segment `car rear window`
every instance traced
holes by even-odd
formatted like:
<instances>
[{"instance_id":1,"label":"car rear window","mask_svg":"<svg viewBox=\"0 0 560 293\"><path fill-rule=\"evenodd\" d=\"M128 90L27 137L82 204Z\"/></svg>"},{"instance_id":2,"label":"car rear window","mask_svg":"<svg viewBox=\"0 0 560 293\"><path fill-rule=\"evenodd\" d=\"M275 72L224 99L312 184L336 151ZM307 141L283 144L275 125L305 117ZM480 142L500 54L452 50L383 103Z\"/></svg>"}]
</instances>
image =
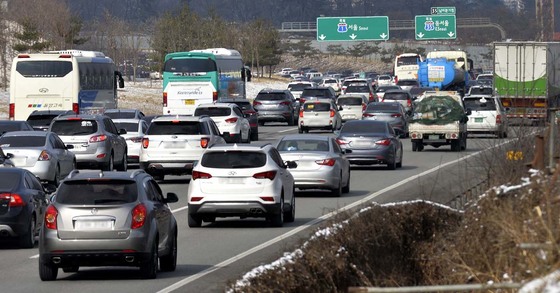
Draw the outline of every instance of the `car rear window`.
<instances>
[{"instance_id":1,"label":"car rear window","mask_svg":"<svg viewBox=\"0 0 560 293\"><path fill-rule=\"evenodd\" d=\"M310 84L301 83L299 84L292 84L288 85L288 89L292 91L303 91L305 88L312 87Z\"/></svg>"},{"instance_id":2,"label":"car rear window","mask_svg":"<svg viewBox=\"0 0 560 293\"><path fill-rule=\"evenodd\" d=\"M311 89L307 88L309 89L304 89L303 93L302 91L302 96L306 96L323 97L330 97L329 91L325 89Z\"/></svg>"},{"instance_id":3,"label":"car rear window","mask_svg":"<svg viewBox=\"0 0 560 293\"><path fill-rule=\"evenodd\" d=\"M493 89L489 87L471 87L469 91L469 95L492 95L493 93Z\"/></svg>"},{"instance_id":4,"label":"car rear window","mask_svg":"<svg viewBox=\"0 0 560 293\"><path fill-rule=\"evenodd\" d=\"M128 119L135 118L136 116L135 112L105 112L104 115L107 116L112 119Z\"/></svg>"},{"instance_id":5,"label":"car rear window","mask_svg":"<svg viewBox=\"0 0 560 293\"><path fill-rule=\"evenodd\" d=\"M227 107L202 107L196 109L194 115L196 116L207 115L211 117L227 116L231 115L231 109Z\"/></svg>"},{"instance_id":6,"label":"car rear window","mask_svg":"<svg viewBox=\"0 0 560 293\"><path fill-rule=\"evenodd\" d=\"M489 98L482 101L481 100L480 98L465 98L464 101L464 106L466 109L470 109L474 111L495 111L496 109L496 105L494 101L494 100Z\"/></svg>"},{"instance_id":7,"label":"car rear window","mask_svg":"<svg viewBox=\"0 0 560 293\"><path fill-rule=\"evenodd\" d=\"M54 120L51 127L51 131L56 133L59 135L86 135L95 133L98 129L97 122L94 120L71 119L73 120Z\"/></svg>"},{"instance_id":8,"label":"car rear window","mask_svg":"<svg viewBox=\"0 0 560 293\"><path fill-rule=\"evenodd\" d=\"M382 122L373 121L369 121L365 122L360 121L359 123L352 123L348 122L344 124L340 131L341 134L356 133L385 133L387 129L386 124Z\"/></svg>"},{"instance_id":9,"label":"car rear window","mask_svg":"<svg viewBox=\"0 0 560 293\"><path fill-rule=\"evenodd\" d=\"M243 151L221 151L219 152L207 152L202 156L201 163L202 166L212 168L226 169L247 168L255 168L265 166L267 158L265 154L261 152Z\"/></svg>"},{"instance_id":10,"label":"car rear window","mask_svg":"<svg viewBox=\"0 0 560 293\"><path fill-rule=\"evenodd\" d=\"M249 110L251 109L251 105L250 102L246 101L248 102L242 102L234 101L236 102L231 102L229 103L233 103L237 105L243 110Z\"/></svg>"},{"instance_id":11,"label":"car rear window","mask_svg":"<svg viewBox=\"0 0 560 293\"><path fill-rule=\"evenodd\" d=\"M366 111L367 112L376 112L380 113L385 112L398 112L399 108L399 105L394 103L372 103L367 106Z\"/></svg>"},{"instance_id":12,"label":"car rear window","mask_svg":"<svg viewBox=\"0 0 560 293\"><path fill-rule=\"evenodd\" d=\"M319 151L328 152L329 148L328 141L322 140L303 140L297 139L299 140L282 140L278 145L277 149L280 151Z\"/></svg>"},{"instance_id":13,"label":"car rear window","mask_svg":"<svg viewBox=\"0 0 560 293\"><path fill-rule=\"evenodd\" d=\"M147 135L197 135L209 133L204 128L202 124L197 121L182 121L178 122L172 121L153 121L150 125L147 131Z\"/></svg>"},{"instance_id":14,"label":"car rear window","mask_svg":"<svg viewBox=\"0 0 560 293\"><path fill-rule=\"evenodd\" d=\"M257 100L272 101L276 101L285 100L286 98L285 94L283 93L259 93L256 98Z\"/></svg>"},{"instance_id":15,"label":"car rear window","mask_svg":"<svg viewBox=\"0 0 560 293\"><path fill-rule=\"evenodd\" d=\"M0 124L0 134L1 134L5 132L13 131L17 131L21 130L21 128L19 124L11 123L9 124Z\"/></svg>"},{"instance_id":16,"label":"car rear window","mask_svg":"<svg viewBox=\"0 0 560 293\"><path fill-rule=\"evenodd\" d=\"M418 82L414 80L399 80L397 84L398 85L411 86L418 85Z\"/></svg>"},{"instance_id":17,"label":"car rear window","mask_svg":"<svg viewBox=\"0 0 560 293\"><path fill-rule=\"evenodd\" d=\"M40 147L45 146L46 136L2 136L0 139L0 147Z\"/></svg>"},{"instance_id":18,"label":"car rear window","mask_svg":"<svg viewBox=\"0 0 560 293\"><path fill-rule=\"evenodd\" d=\"M304 111L307 112L326 112L330 111L330 104L324 103L305 103L303 106Z\"/></svg>"},{"instance_id":19,"label":"car rear window","mask_svg":"<svg viewBox=\"0 0 560 293\"><path fill-rule=\"evenodd\" d=\"M1 172L0 175L2 178L2 180L0 180L0 191L11 191L18 185L20 181L19 181L21 177L20 174L13 172Z\"/></svg>"},{"instance_id":20,"label":"car rear window","mask_svg":"<svg viewBox=\"0 0 560 293\"><path fill-rule=\"evenodd\" d=\"M353 97L349 98L339 98L337 101L338 105L361 105L363 101L362 98L356 97Z\"/></svg>"},{"instance_id":21,"label":"car rear window","mask_svg":"<svg viewBox=\"0 0 560 293\"><path fill-rule=\"evenodd\" d=\"M379 88L375 91L378 92L386 92L388 90L394 89L398 89L401 87L395 86L393 87L377 87Z\"/></svg>"},{"instance_id":22,"label":"car rear window","mask_svg":"<svg viewBox=\"0 0 560 293\"><path fill-rule=\"evenodd\" d=\"M346 92L369 92L370 90L368 86L348 86L346 90Z\"/></svg>"},{"instance_id":23,"label":"car rear window","mask_svg":"<svg viewBox=\"0 0 560 293\"><path fill-rule=\"evenodd\" d=\"M53 119L57 117L58 115L59 114L55 114L51 115L33 115L28 117L27 122L32 126L49 126Z\"/></svg>"},{"instance_id":24,"label":"car rear window","mask_svg":"<svg viewBox=\"0 0 560 293\"><path fill-rule=\"evenodd\" d=\"M138 196L138 191L135 181L127 180L108 180L104 178L99 179L85 180L76 180L66 181L61 184L58 189L55 200L57 203L75 205L106 205L123 204L135 202Z\"/></svg>"},{"instance_id":25,"label":"car rear window","mask_svg":"<svg viewBox=\"0 0 560 293\"><path fill-rule=\"evenodd\" d=\"M387 100L408 100L408 95L404 93L396 93L386 92L383 98Z\"/></svg>"},{"instance_id":26,"label":"car rear window","mask_svg":"<svg viewBox=\"0 0 560 293\"><path fill-rule=\"evenodd\" d=\"M128 132L138 132L139 127L138 124L139 123L127 122L114 122L115 127L118 129L124 129Z\"/></svg>"}]
</instances>

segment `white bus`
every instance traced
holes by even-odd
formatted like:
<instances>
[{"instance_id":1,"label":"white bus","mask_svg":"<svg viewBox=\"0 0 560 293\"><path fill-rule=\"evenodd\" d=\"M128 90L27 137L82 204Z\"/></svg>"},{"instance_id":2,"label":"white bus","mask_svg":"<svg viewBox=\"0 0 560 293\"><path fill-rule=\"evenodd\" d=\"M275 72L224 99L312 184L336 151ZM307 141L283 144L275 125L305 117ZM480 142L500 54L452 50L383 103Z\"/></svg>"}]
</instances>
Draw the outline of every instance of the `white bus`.
<instances>
[{"instance_id":1,"label":"white bus","mask_svg":"<svg viewBox=\"0 0 560 293\"><path fill-rule=\"evenodd\" d=\"M77 113L103 113L104 109L117 108L117 83L120 89L124 87L124 81L121 74L116 69L115 65L111 59L100 52L70 50L28 54L20 54L14 58L11 71L9 115L9 120L26 120L30 113L36 110L71 110Z\"/></svg>"},{"instance_id":2,"label":"white bus","mask_svg":"<svg viewBox=\"0 0 560 293\"><path fill-rule=\"evenodd\" d=\"M418 80L418 68L419 70L418 62L423 60L422 56L416 53L403 53L395 57L394 70L394 74L395 78L394 82L396 83L400 80Z\"/></svg>"}]
</instances>

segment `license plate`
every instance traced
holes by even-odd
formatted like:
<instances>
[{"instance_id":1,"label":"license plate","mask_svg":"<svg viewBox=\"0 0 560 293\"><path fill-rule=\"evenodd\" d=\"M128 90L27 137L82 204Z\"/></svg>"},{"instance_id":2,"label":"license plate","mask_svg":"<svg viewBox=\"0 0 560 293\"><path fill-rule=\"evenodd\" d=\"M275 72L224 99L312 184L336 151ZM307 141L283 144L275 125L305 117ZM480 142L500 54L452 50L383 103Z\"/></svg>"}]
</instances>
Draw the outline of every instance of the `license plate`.
<instances>
[{"instance_id":1,"label":"license plate","mask_svg":"<svg viewBox=\"0 0 560 293\"><path fill-rule=\"evenodd\" d=\"M244 178L236 178L232 177L234 178L222 178L220 181L225 184L244 184L245 182Z\"/></svg>"},{"instance_id":2,"label":"license plate","mask_svg":"<svg viewBox=\"0 0 560 293\"><path fill-rule=\"evenodd\" d=\"M440 136L438 135L429 135L428 139L431 140L439 140L440 138Z\"/></svg>"},{"instance_id":3,"label":"license plate","mask_svg":"<svg viewBox=\"0 0 560 293\"><path fill-rule=\"evenodd\" d=\"M80 230L78 229L85 230L103 230L112 229L113 227L113 221L98 221L86 220L82 220L80 221L76 221L75 224L75 229Z\"/></svg>"},{"instance_id":4,"label":"license plate","mask_svg":"<svg viewBox=\"0 0 560 293\"><path fill-rule=\"evenodd\" d=\"M72 151L80 151L86 148L81 144L74 144L73 147Z\"/></svg>"},{"instance_id":5,"label":"license plate","mask_svg":"<svg viewBox=\"0 0 560 293\"><path fill-rule=\"evenodd\" d=\"M186 99L188 100L184 100L185 105L195 105L195 100L193 99Z\"/></svg>"},{"instance_id":6,"label":"license plate","mask_svg":"<svg viewBox=\"0 0 560 293\"><path fill-rule=\"evenodd\" d=\"M483 122L483 118L475 118L475 122L478 123L482 123Z\"/></svg>"},{"instance_id":7,"label":"license plate","mask_svg":"<svg viewBox=\"0 0 560 293\"><path fill-rule=\"evenodd\" d=\"M351 146L360 147L364 147L369 146L372 144L368 141L355 141L351 143L353 145Z\"/></svg>"},{"instance_id":8,"label":"license plate","mask_svg":"<svg viewBox=\"0 0 560 293\"><path fill-rule=\"evenodd\" d=\"M164 144L165 148L185 148L186 144L185 142L167 142Z\"/></svg>"}]
</instances>

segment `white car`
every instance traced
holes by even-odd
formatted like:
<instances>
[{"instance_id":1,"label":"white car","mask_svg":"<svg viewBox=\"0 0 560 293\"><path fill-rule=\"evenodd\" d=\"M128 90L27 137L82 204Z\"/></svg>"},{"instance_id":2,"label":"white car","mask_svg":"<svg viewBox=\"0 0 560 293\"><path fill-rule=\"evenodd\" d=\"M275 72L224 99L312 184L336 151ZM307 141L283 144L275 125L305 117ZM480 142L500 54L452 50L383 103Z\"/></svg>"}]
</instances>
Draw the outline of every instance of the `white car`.
<instances>
[{"instance_id":1,"label":"white car","mask_svg":"<svg viewBox=\"0 0 560 293\"><path fill-rule=\"evenodd\" d=\"M338 106L342 107L342 110L339 110L340 115L343 122L350 120L361 120L363 117L363 112L366 108L369 102L368 98L364 95L360 94L346 94L338 97L336 102Z\"/></svg>"},{"instance_id":2,"label":"white car","mask_svg":"<svg viewBox=\"0 0 560 293\"><path fill-rule=\"evenodd\" d=\"M323 78L322 82L321 80L320 86L329 86L333 88L337 94L340 94L341 89L339 81L335 78Z\"/></svg>"},{"instance_id":3,"label":"white car","mask_svg":"<svg viewBox=\"0 0 560 293\"><path fill-rule=\"evenodd\" d=\"M377 78L377 86L380 87L378 86L390 85L394 85L394 83L393 78L389 75L379 75Z\"/></svg>"},{"instance_id":4,"label":"white car","mask_svg":"<svg viewBox=\"0 0 560 293\"><path fill-rule=\"evenodd\" d=\"M314 100L306 101L302 106L299 114L298 127L299 133L307 132L312 129L324 129L333 132L341 128L342 124L342 120L338 110L343 108L335 105L333 101L324 99L320 100Z\"/></svg>"},{"instance_id":5,"label":"white car","mask_svg":"<svg viewBox=\"0 0 560 293\"><path fill-rule=\"evenodd\" d=\"M483 95L479 96L474 95L470 96L465 96L463 99L465 109L471 109L471 114L467 123L467 130L469 134L474 134L481 133L492 134L499 138L503 138L507 137L508 131L508 121L505 109L498 98L494 96L487 96Z\"/></svg>"},{"instance_id":6,"label":"white car","mask_svg":"<svg viewBox=\"0 0 560 293\"><path fill-rule=\"evenodd\" d=\"M304 89L309 87L314 88L312 87L317 87L317 84L313 82L309 81L293 81L295 82L290 82L287 87L287 89L291 92L295 99L299 102L300 97Z\"/></svg>"},{"instance_id":7,"label":"white car","mask_svg":"<svg viewBox=\"0 0 560 293\"><path fill-rule=\"evenodd\" d=\"M203 155L199 163L193 168L191 180L188 187L188 227L200 227L203 222L214 222L217 217L265 217L273 226L280 227L285 222L293 222L295 218L294 178L288 169L296 167L295 162L284 162L277 149L269 144L259 146L255 145L234 145L211 146Z\"/></svg>"},{"instance_id":8,"label":"white car","mask_svg":"<svg viewBox=\"0 0 560 293\"><path fill-rule=\"evenodd\" d=\"M231 142L238 143L242 142L249 143L251 136L251 128L249 122L238 105L231 103L212 103L208 104L199 104L195 110L194 116L199 116L206 115L212 118L218 127L222 135L226 140L226 142Z\"/></svg>"},{"instance_id":9,"label":"white car","mask_svg":"<svg viewBox=\"0 0 560 293\"><path fill-rule=\"evenodd\" d=\"M372 83L367 79L355 78L350 78L352 79L347 79L342 82L341 89L341 94L345 94L345 92L348 86L351 85L367 85Z\"/></svg>"},{"instance_id":10,"label":"white car","mask_svg":"<svg viewBox=\"0 0 560 293\"><path fill-rule=\"evenodd\" d=\"M139 164L139 159L142 139L146 133L149 124L145 121L140 119L112 119L117 129L126 129L126 134L121 135L125 140L127 144L128 149L127 156L127 164Z\"/></svg>"}]
</instances>

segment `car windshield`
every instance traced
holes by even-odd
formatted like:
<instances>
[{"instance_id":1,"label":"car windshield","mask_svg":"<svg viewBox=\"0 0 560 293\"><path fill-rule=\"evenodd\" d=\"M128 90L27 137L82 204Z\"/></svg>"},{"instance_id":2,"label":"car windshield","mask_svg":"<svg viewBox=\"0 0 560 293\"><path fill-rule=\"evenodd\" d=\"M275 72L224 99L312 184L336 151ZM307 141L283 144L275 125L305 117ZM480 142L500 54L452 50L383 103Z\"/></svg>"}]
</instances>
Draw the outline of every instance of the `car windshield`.
<instances>
[{"instance_id":1,"label":"car windshield","mask_svg":"<svg viewBox=\"0 0 560 293\"><path fill-rule=\"evenodd\" d=\"M202 166L212 168L226 169L249 168L256 168L264 166L267 158L265 153L260 152L248 151L222 151L218 152L207 152L202 156L201 163Z\"/></svg>"},{"instance_id":2,"label":"car windshield","mask_svg":"<svg viewBox=\"0 0 560 293\"><path fill-rule=\"evenodd\" d=\"M128 132L138 132L139 126L138 128L138 123L130 122L114 122L116 128L119 129L124 129Z\"/></svg>"},{"instance_id":3,"label":"car windshield","mask_svg":"<svg viewBox=\"0 0 560 293\"><path fill-rule=\"evenodd\" d=\"M466 109L470 109L473 111L494 111L496 110L496 106L494 100L489 98L488 99L472 98L465 98L464 101L464 105Z\"/></svg>"},{"instance_id":4,"label":"car windshield","mask_svg":"<svg viewBox=\"0 0 560 293\"><path fill-rule=\"evenodd\" d=\"M45 146L46 136L2 136L0 139L0 147L41 147Z\"/></svg>"},{"instance_id":5,"label":"car windshield","mask_svg":"<svg viewBox=\"0 0 560 293\"><path fill-rule=\"evenodd\" d=\"M292 91L303 91L305 88L312 87L310 84L300 83L296 84L292 84L288 85L288 89Z\"/></svg>"},{"instance_id":6,"label":"car windshield","mask_svg":"<svg viewBox=\"0 0 560 293\"><path fill-rule=\"evenodd\" d=\"M128 111L124 112L105 112L104 115L107 116L112 119L127 119L136 118L136 116L135 112L131 112Z\"/></svg>"},{"instance_id":7,"label":"car windshield","mask_svg":"<svg viewBox=\"0 0 560 293\"><path fill-rule=\"evenodd\" d=\"M101 178L102 179L80 180L74 180L66 181L59 186L55 199L56 203L75 205L106 205L123 204L135 202L138 196L138 190L135 182L130 180L108 180Z\"/></svg>"},{"instance_id":8,"label":"car windshield","mask_svg":"<svg viewBox=\"0 0 560 293\"><path fill-rule=\"evenodd\" d=\"M314 151L329 152L329 146L328 141L324 140L303 140L299 139L297 140L283 140L278 144L277 149L280 151L304 151L302 152L310 151Z\"/></svg>"},{"instance_id":9,"label":"car windshield","mask_svg":"<svg viewBox=\"0 0 560 293\"><path fill-rule=\"evenodd\" d=\"M306 112L326 112L330 111L330 104L324 103L305 103L303 107L303 110Z\"/></svg>"},{"instance_id":10,"label":"car windshield","mask_svg":"<svg viewBox=\"0 0 560 293\"><path fill-rule=\"evenodd\" d=\"M96 120L94 120L70 119L72 120L56 120L52 123L51 130L59 135L69 136L74 135L86 135L95 133L98 129Z\"/></svg>"},{"instance_id":11,"label":"car windshield","mask_svg":"<svg viewBox=\"0 0 560 293\"><path fill-rule=\"evenodd\" d=\"M344 98L339 98L337 102L338 105L362 105L363 100L361 99L363 98L355 97L346 97Z\"/></svg>"},{"instance_id":12,"label":"car windshield","mask_svg":"<svg viewBox=\"0 0 560 293\"><path fill-rule=\"evenodd\" d=\"M227 116L231 115L231 109L228 107L201 107L196 109L194 115L196 116L207 115L211 117Z\"/></svg>"},{"instance_id":13,"label":"car windshield","mask_svg":"<svg viewBox=\"0 0 560 293\"><path fill-rule=\"evenodd\" d=\"M409 97L408 96L406 93L402 93L386 92L383 98L386 100L408 100Z\"/></svg>"},{"instance_id":14,"label":"car windshield","mask_svg":"<svg viewBox=\"0 0 560 293\"><path fill-rule=\"evenodd\" d=\"M2 178L2 180L0 180L0 191L12 191L19 183L20 177L19 172L1 172L0 175Z\"/></svg>"},{"instance_id":15,"label":"car windshield","mask_svg":"<svg viewBox=\"0 0 560 293\"><path fill-rule=\"evenodd\" d=\"M385 133L387 129L385 123L381 123L376 121L368 121L366 122L362 121L358 121L358 123L353 123L349 122L343 125L340 131L341 134L364 133Z\"/></svg>"},{"instance_id":16,"label":"car windshield","mask_svg":"<svg viewBox=\"0 0 560 293\"><path fill-rule=\"evenodd\" d=\"M285 94L283 93L259 93L256 98L257 100L272 101L276 101L285 100L286 98Z\"/></svg>"},{"instance_id":17,"label":"car windshield","mask_svg":"<svg viewBox=\"0 0 560 293\"><path fill-rule=\"evenodd\" d=\"M198 135L203 134L202 127L201 123L194 121L193 122L187 121L176 122L174 121L159 121L151 123L147 131L147 135Z\"/></svg>"}]
</instances>

